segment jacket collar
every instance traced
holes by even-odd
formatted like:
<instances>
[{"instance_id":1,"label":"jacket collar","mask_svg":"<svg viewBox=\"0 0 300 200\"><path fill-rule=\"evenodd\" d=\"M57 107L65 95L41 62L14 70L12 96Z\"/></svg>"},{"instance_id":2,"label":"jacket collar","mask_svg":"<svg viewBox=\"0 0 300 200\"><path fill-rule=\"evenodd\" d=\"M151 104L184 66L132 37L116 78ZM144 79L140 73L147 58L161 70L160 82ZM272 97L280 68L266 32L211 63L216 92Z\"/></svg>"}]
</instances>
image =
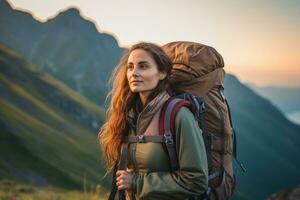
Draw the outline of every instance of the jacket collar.
<instances>
[{"instance_id":1,"label":"jacket collar","mask_svg":"<svg viewBox=\"0 0 300 200\"><path fill-rule=\"evenodd\" d=\"M131 110L128 115L129 119L130 119L132 128L134 128L137 135L143 135L153 118L154 114L158 112L166 101L169 99L170 95L166 92L163 92L159 94L153 99L143 108L142 108L141 112L138 112L139 108L141 108L137 100L137 106L135 112Z\"/></svg>"}]
</instances>

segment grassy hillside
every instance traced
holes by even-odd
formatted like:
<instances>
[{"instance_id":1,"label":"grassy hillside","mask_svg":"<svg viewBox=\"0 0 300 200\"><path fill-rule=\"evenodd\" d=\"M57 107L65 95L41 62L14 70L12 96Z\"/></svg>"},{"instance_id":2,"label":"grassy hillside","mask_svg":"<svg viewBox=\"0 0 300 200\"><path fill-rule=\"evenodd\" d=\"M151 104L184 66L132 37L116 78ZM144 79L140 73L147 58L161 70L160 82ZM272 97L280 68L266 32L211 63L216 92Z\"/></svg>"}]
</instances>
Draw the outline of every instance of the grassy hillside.
<instances>
[{"instance_id":1,"label":"grassy hillside","mask_svg":"<svg viewBox=\"0 0 300 200\"><path fill-rule=\"evenodd\" d=\"M87 182L95 184L96 183L107 185L103 179L104 171L104 167L102 163L98 146L97 135L98 129L104 118L104 111L100 108L49 75L39 70L33 65L25 60L19 55L10 49L0 44L0 136L0 164L1 168L0 173L0 179L6 178L39 185L56 185L66 187L82 187L83 177L86 177Z\"/></svg>"}]
</instances>

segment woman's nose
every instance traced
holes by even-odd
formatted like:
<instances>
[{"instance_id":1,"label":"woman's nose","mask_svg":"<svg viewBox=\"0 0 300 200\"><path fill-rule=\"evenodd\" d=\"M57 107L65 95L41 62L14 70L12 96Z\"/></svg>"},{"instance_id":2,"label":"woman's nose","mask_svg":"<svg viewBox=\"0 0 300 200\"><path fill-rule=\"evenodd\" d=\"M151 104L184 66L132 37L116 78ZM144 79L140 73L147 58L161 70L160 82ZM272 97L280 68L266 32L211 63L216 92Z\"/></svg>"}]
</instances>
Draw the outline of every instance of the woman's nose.
<instances>
[{"instance_id":1,"label":"woman's nose","mask_svg":"<svg viewBox=\"0 0 300 200\"><path fill-rule=\"evenodd\" d=\"M139 74L139 72L137 68L135 67L134 66L132 73L133 76L138 76Z\"/></svg>"}]
</instances>

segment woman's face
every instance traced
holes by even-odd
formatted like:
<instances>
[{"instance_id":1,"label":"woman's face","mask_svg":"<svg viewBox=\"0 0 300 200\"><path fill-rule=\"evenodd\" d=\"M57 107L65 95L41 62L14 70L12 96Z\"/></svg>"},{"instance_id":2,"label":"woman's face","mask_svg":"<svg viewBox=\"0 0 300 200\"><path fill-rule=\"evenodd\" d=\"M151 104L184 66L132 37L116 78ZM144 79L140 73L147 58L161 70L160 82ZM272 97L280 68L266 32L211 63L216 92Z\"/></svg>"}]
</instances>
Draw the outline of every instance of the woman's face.
<instances>
[{"instance_id":1,"label":"woman's face","mask_svg":"<svg viewBox=\"0 0 300 200\"><path fill-rule=\"evenodd\" d=\"M147 98L151 92L157 85L159 81L165 78L166 74L162 72L159 72L158 69L157 65L155 61L152 57L147 51L140 49L136 49L131 52L128 59L127 66L127 78L131 92L138 92L142 100Z\"/></svg>"}]
</instances>

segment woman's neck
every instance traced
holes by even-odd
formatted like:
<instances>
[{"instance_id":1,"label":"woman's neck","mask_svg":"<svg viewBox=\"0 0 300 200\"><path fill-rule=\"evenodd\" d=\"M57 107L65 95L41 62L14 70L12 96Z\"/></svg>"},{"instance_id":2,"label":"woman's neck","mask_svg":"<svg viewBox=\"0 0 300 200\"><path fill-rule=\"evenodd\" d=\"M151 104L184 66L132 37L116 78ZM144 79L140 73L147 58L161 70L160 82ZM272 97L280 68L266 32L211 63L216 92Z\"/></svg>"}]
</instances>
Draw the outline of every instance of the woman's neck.
<instances>
[{"instance_id":1,"label":"woman's neck","mask_svg":"<svg viewBox=\"0 0 300 200\"><path fill-rule=\"evenodd\" d=\"M145 107L145 105L146 105L149 94L149 92L145 92L141 93L140 91L139 96L143 107Z\"/></svg>"}]
</instances>

